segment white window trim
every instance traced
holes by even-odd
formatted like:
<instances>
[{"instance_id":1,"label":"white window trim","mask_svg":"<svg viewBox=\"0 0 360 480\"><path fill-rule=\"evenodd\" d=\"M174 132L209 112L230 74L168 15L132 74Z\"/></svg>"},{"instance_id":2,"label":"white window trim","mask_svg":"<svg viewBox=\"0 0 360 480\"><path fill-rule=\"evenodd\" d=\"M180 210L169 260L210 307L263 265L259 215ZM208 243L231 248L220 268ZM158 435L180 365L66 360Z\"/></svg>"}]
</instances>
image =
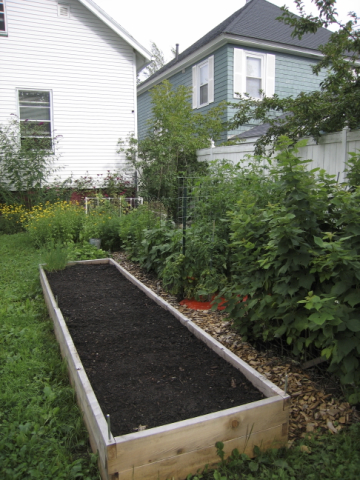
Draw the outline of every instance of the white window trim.
<instances>
[{"instance_id":1,"label":"white window trim","mask_svg":"<svg viewBox=\"0 0 360 480\"><path fill-rule=\"evenodd\" d=\"M54 128L53 107L53 93L51 89L37 88L23 88L18 87L16 90L17 113L17 115L20 123L20 111L19 92L22 91L44 92L49 92L50 106L50 136L52 143L52 147L53 151L55 149L54 138Z\"/></svg>"},{"instance_id":2,"label":"white window trim","mask_svg":"<svg viewBox=\"0 0 360 480\"><path fill-rule=\"evenodd\" d=\"M4 15L5 25L5 29L4 31L0 31L0 36L8 36L8 30L7 13L6 4L6 0L1 0L2 5L3 3L4 9Z\"/></svg>"},{"instance_id":3,"label":"white window trim","mask_svg":"<svg viewBox=\"0 0 360 480\"><path fill-rule=\"evenodd\" d=\"M192 66L192 86L193 90L192 97L192 105L193 109L197 109L202 108L214 102L214 57L213 55L196 65ZM200 68L207 64L208 66L208 102L200 105Z\"/></svg>"},{"instance_id":4,"label":"white window trim","mask_svg":"<svg viewBox=\"0 0 360 480\"><path fill-rule=\"evenodd\" d=\"M243 96L246 92L246 57L251 57L261 59L262 81L262 87L263 95L270 97L274 95L275 91L275 55L256 52L235 48L234 49L234 87L233 92L234 98L239 98L237 94L239 93ZM261 99L255 98L257 100Z\"/></svg>"}]
</instances>

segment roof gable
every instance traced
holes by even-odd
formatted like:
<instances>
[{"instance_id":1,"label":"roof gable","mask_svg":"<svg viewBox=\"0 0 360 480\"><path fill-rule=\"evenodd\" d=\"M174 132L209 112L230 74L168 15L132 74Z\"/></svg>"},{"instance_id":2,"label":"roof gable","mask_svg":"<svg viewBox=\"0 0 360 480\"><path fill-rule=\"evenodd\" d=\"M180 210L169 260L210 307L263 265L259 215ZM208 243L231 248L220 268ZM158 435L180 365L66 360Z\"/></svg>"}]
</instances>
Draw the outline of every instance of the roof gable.
<instances>
[{"instance_id":1,"label":"roof gable","mask_svg":"<svg viewBox=\"0 0 360 480\"><path fill-rule=\"evenodd\" d=\"M118 23L95 3L91 0L77 0L87 8L97 17L116 33L124 40L133 47L136 53L137 63L137 70L139 71L151 62L151 53L138 42Z\"/></svg>"},{"instance_id":2,"label":"roof gable","mask_svg":"<svg viewBox=\"0 0 360 480\"><path fill-rule=\"evenodd\" d=\"M293 28L275 19L281 16L283 12L281 8L265 0L251 0L205 35L179 55L177 59L173 59L147 79L141 84L143 85L150 81L183 60L221 35L233 35L239 37L261 41L266 41L294 48L299 47L317 51L319 46L327 42L332 32L323 28L319 29L315 35L310 33L303 35L301 40L291 37Z\"/></svg>"}]
</instances>

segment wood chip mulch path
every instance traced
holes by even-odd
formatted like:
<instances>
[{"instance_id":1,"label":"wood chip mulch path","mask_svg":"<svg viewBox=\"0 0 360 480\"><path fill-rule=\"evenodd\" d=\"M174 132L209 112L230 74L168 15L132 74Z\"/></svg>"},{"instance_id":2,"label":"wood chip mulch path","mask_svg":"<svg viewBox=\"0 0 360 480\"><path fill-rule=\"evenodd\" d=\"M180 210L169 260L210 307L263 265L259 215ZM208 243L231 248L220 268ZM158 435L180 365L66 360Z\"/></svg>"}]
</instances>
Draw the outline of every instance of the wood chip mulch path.
<instances>
[{"instance_id":1,"label":"wood chip mulch path","mask_svg":"<svg viewBox=\"0 0 360 480\"><path fill-rule=\"evenodd\" d=\"M340 385L333 379L318 372L317 367L304 371L298 362L290 358L277 356L271 351L260 352L248 343L243 341L240 336L231 328L232 322L227 320L224 312L202 311L196 311L180 305L175 296L169 294L162 289L159 281L152 275L148 273L137 264L128 260L125 253L121 252L112 253L112 258L148 287L154 291L174 307L184 314L205 331L279 387L284 389L286 374L288 378L287 392L291 395L291 411L289 425L289 446L296 440L312 432L322 432L329 431L334 434L338 432L345 426L360 421L360 413L346 401L342 395Z\"/></svg>"}]
</instances>

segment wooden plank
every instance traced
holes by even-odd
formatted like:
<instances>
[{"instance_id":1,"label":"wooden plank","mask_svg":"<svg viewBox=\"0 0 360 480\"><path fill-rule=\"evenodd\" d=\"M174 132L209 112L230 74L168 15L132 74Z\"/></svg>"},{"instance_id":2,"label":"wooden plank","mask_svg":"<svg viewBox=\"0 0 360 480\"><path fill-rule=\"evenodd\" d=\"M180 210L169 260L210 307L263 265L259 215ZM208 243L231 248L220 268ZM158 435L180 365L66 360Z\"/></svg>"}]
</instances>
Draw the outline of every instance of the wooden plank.
<instances>
[{"instance_id":1,"label":"wooden plank","mask_svg":"<svg viewBox=\"0 0 360 480\"><path fill-rule=\"evenodd\" d=\"M134 465L144 465L157 462L164 459L215 445L216 441L228 441L235 438L246 436L249 432L253 434L273 428L279 425L288 424L289 409L284 410L281 397L272 397L260 401L187 420L164 426L126 435L115 437L117 460L109 465L109 473L115 473L120 462L123 470L130 468Z\"/></svg>"},{"instance_id":2,"label":"wooden plank","mask_svg":"<svg viewBox=\"0 0 360 480\"><path fill-rule=\"evenodd\" d=\"M190 473L195 473L199 469L203 469L206 464L213 464L218 462L219 458L216 454L216 449L214 445L205 448L169 458L149 465L145 465L128 469L124 471L120 471L121 465L119 465L118 476L114 475L109 478L117 478L120 480L164 480L168 479L183 480ZM287 435L283 435L283 430L281 425L268 430L259 432L255 434L250 434L246 437L236 438L224 443L225 456L229 456L233 449L237 448L241 452L253 457L253 448L256 446L263 450L270 448L278 448L287 444Z\"/></svg>"},{"instance_id":3,"label":"wooden plank","mask_svg":"<svg viewBox=\"0 0 360 480\"><path fill-rule=\"evenodd\" d=\"M77 402L83 414L83 418L88 430L90 439L91 446L94 452L99 452L99 459L104 468L107 462L107 444L114 443L113 438L110 442L107 438L107 425L100 407L87 376L60 310L57 306L44 271L40 266L40 278L43 289L45 301L48 307L49 313L53 321L55 335L60 346L61 353L67 364L71 384L75 387Z\"/></svg>"},{"instance_id":4,"label":"wooden plank","mask_svg":"<svg viewBox=\"0 0 360 480\"><path fill-rule=\"evenodd\" d=\"M213 350L239 370L245 375L247 379L267 397L279 395L287 400L290 397L282 390L265 377L258 372L245 362L243 361L211 336L205 332L188 318L177 310L167 302L139 281L116 262L110 258L109 263L115 265L118 270L130 281L140 289L150 298L154 300L159 305L170 312L185 326L195 335L205 343Z\"/></svg>"}]
</instances>

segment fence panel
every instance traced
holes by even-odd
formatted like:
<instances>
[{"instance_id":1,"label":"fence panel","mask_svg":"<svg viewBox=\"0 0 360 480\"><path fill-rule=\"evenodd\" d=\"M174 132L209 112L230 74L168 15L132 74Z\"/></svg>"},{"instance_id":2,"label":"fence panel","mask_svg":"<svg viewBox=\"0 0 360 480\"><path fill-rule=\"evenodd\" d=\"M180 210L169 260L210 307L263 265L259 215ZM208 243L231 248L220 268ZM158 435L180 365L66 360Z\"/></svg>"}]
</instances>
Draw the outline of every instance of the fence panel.
<instances>
[{"instance_id":1,"label":"fence panel","mask_svg":"<svg viewBox=\"0 0 360 480\"><path fill-rule=\"evenodd\" d=\"M308 145L299 149L299 155L304 159L311 160L307 168L311 169L316 168L322 168L328 173L336 176L339 182L346 182L345 163L348 159L348 152L355 152L360 150L360 130L352 131L345 129L343 131L326 135L320 138L317 144L312 138L308 138ZM235 163L246 159L248 155L253 156L257 138L251 138L238 145L224 146L198 150L197 157L199 161L209 161L219 159L225 159Z\"/></svg>"}]
</instances>

